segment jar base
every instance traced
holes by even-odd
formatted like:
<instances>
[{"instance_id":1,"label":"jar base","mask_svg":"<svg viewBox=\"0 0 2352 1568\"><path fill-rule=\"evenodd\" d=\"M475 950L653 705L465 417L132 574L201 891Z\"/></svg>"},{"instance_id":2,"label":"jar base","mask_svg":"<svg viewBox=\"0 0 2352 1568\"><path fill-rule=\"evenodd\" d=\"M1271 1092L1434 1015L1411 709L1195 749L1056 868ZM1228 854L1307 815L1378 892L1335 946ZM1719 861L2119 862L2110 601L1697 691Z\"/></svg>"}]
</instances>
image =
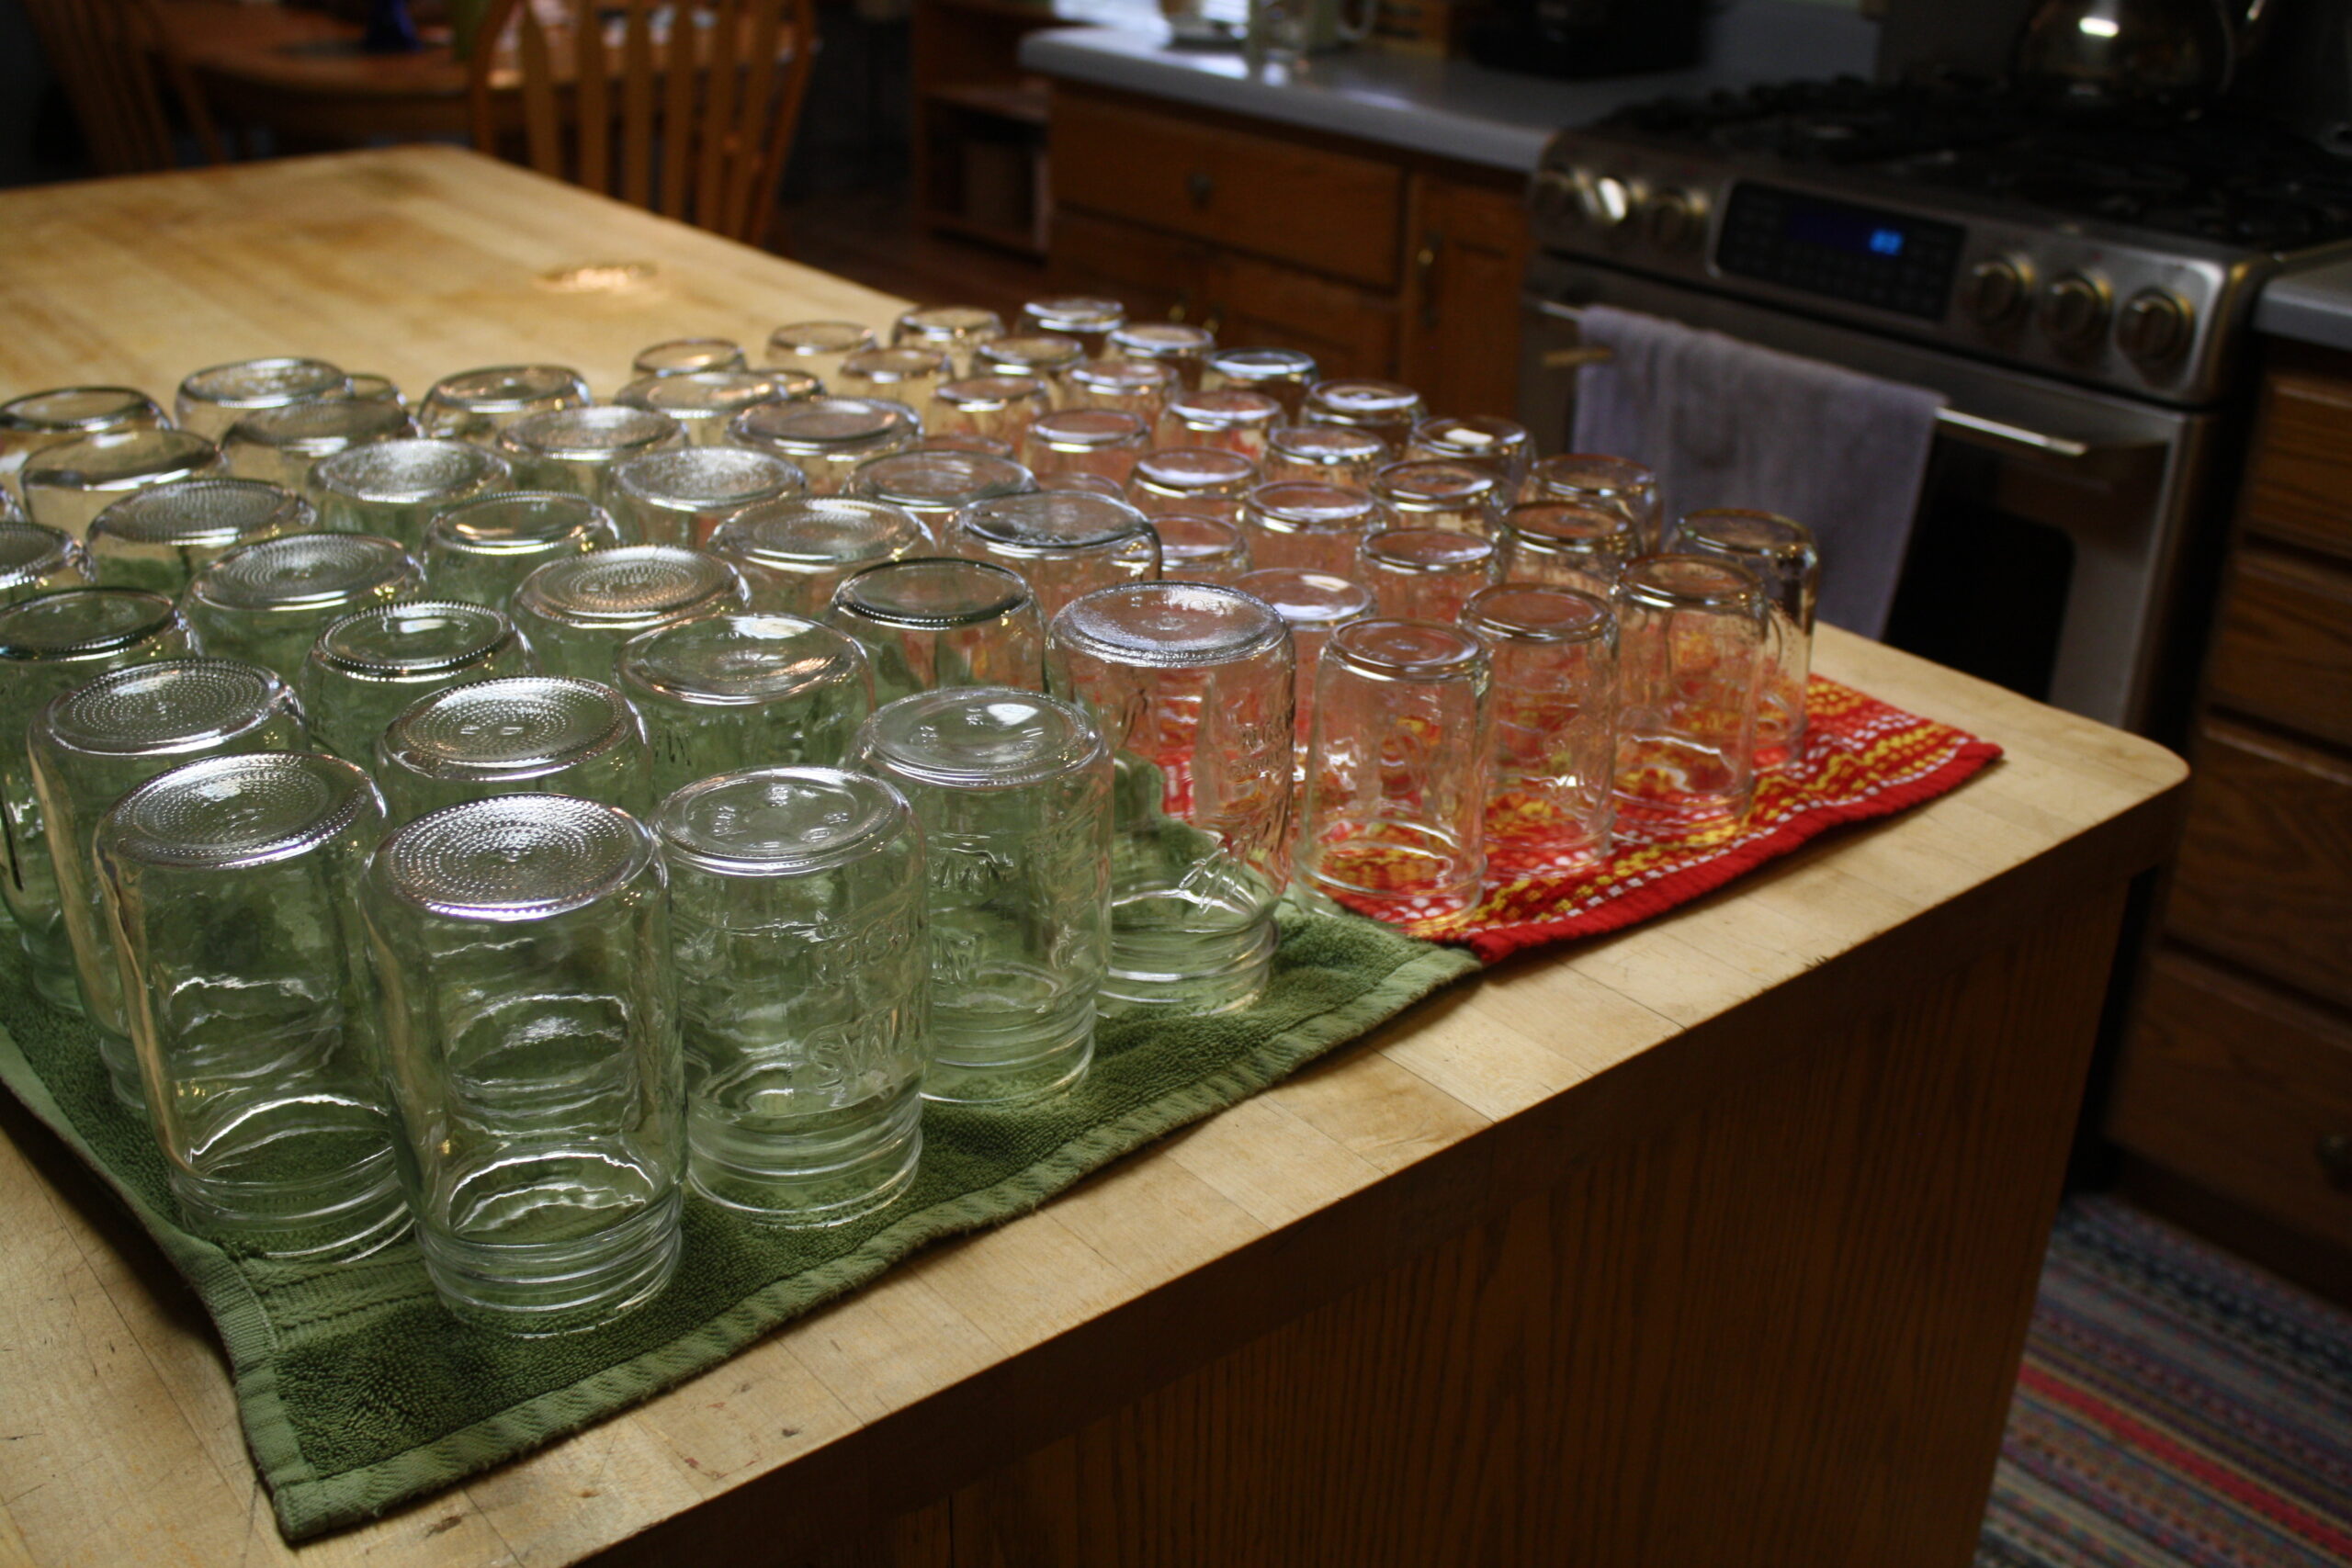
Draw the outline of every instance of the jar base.
<instances>
[{"instance_id":1,"label":"jar base","mask_svg":"<svg viewBox=\"0 0 2352 1568\"><path fill-rule=\"evenodd\" d=\"M542 1337L594 1329L647 1303L667 1284L675 1271L682 1246L679 1224L683 1196L675 1186L629 1216L591 1235L560 1244L472 1244L420 1225L418 1238L428 1273L446 1308L460 1319L519 1337Z\"/></svg>"},{"instance_id":2,"label":"jar base","mask_svg":"<svg viewBox=\"0 0 2352 1568\"><path fill-rule=\"evenodd\" d=\"M251 1184L208 1181L175 1168L169 1179L183 1219L191 1230L252 1256L293 1262L345 1263L369 1256L407 1235L413 1221L388 1156L354 1178L265 1188Z\"/></svg>"},{"instance_id":3,"label":"jar base","mask_svg":"<svg viewBox=\"0 0 2352 1568\"><path fill-rule=\"evenodd\" d=\"M711 1108L698 1105L689 1114L689 1184L705 1201L781 1228L831 1228L865 1217L894 1201L911 1185L922 1150L920 1089L912 1083L874 1114L858 1116L854 1137L782 1137L745 1132L741 1123L725 1121Z\"/></svg>"},{"instance_id":4,"label":"jar base","mask_svg":"<svg viewBox=\"0 0 2352 1568\"><path fill-rule=\"evenodd\" d=\"M1248 1007L1261 998L1269 982L1278 937L1271 918L1240 932L1187 933L1156 930L1124 931L1119 927L1119 909L1114 903L1109 968L1100 995L1107 1011L1122 1014L1141 1010L1193 1014L1222 1013Z\"/></svg>"},{"instance_id":5,"label":"jar base","mask_svg":"<svg viewBox=\"0 0 2352 1568\"><path fill-rule=\"evenodd\" d=\"M975 1031L948 1032L938 1028L934 1010L933 1056L923 1081L923 1099L942 1103L983 1106L1006 1106L1034 1102L1066 1090L1086 1073L1092 1055L1095 1010L1091 998L1040 1043L1035 1031L1007 1031L993 1036Z\"/></svg>"}]
</instances>

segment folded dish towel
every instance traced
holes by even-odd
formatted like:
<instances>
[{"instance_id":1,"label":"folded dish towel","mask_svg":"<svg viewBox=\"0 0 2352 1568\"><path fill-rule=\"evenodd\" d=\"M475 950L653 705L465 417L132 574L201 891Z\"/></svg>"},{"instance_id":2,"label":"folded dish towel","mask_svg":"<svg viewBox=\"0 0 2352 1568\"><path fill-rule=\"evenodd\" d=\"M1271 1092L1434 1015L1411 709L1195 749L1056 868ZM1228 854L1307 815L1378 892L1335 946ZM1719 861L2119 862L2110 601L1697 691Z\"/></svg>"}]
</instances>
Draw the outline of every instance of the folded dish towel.
<instances>
[{"instance_id":1,"label":"folded dish towel","mask_svg":"<svg viewBox=\"0 0 2352 1568\"><path fill-rule=\"evenodd\" d=\"M1775 511L1813 528L1824 559L1820 618L1870 637L1883 635L1916 513L1942 393L1882 379L1653 316L1592 305L1581 314L1584 340L1611 351L1611 359L1587 367L1580 377L1573 433L1575 449L1636 458L1658 472L1665 518L1704 507L1742 506Z\"/></svg>"}]
</instances>

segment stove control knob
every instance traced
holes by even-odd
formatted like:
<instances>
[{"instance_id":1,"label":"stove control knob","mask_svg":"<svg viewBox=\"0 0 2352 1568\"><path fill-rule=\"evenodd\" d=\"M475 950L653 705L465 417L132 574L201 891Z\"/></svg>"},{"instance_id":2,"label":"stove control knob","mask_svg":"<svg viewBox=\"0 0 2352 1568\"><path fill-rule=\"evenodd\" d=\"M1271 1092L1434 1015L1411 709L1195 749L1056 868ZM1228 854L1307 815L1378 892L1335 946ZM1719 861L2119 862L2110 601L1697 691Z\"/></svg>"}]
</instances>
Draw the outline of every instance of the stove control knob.
<instances>
[{"instance_id":1,"label":"stove control knob","mask_svg":"<svg viewBox=\"0 0 2352 1568\"><path fill-rule=\"evenodd\" d=\"M1980 325L1989 328L2000 326L2020 314L2031 296L2033 273L2030 262L2022 256L2008 254L1982 259L1971 269L1968 305L1972 315Z\"/></svg>"},{"instance_id":2,"label":"stove control knob","mask_svg":"<svg viewBox=\"0 0 2352 1568\"><path fill-rule=\"evenodd\" d=\"M1530 192L1531 208L1537 218L1550 222L1573 221L1578 215L1579 179L1573 171L1546 168L1537 172L1532 180Z\"/></svg>"},{"instance_id":3,"label":"stove control knob","mask_svg":"<svg viewBox=\"0 0 2352 1568\"><path fill-rule=\"evenodd\" d=\"M2148 288L2134 294L2125 304L2115 327L2118 347L2136 365L2152 369L2171 362L2187 348L2192 335L2194 314L2190 303L2170 288Z\"/></svg>"},{"instance_id":4,"label":"stove control knob","mask_svg":"<svg viewBox=\"0 0 2352 1568\"><path fill-rule=\"evenodd\" d=\"M1659 249L1671 252L1694 247L1704 236L1703 209L1699 199L1687 190L1669 187L1651 193L1643 204L1642 215L1647 240Z\"/></svg>"},{"instance_id":5,"label":"stove control knob","mask_svg":"<svg viewBox=\"0 0 2352 1568\"><path fill-rule=\"evenodd\" d=\"M1639 202L1638 193L1629 182L1614 175L1592 175L1579 182L1579 194L1586 221L1596 230L1622 238L1634 219Z\"/></svg>"},{"instance_id":6,"label":"stove control knob","mask_svg":"<svg viewBox=\"0 0 2352 1568\"><path fill-rule=\"evenodd\" d=\"M2054 280L2042 300L2039 321L2044 333L2061 348L2080 352L2094 346L2104 337L2111 307L2109 288L2102 277L2075 271Z\"/></svg>"}]
</instances>

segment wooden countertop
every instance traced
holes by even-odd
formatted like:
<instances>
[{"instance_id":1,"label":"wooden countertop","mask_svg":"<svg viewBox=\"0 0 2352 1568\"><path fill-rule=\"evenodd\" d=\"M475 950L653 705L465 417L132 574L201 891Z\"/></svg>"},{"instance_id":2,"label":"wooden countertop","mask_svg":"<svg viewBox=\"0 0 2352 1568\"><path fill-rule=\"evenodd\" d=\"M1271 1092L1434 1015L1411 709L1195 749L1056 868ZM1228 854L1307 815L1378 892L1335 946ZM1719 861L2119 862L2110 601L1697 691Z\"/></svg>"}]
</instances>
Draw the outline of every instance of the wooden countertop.
<instances>
[{"instance_id":1,"label":"wooden countertop","mask_svg":"<svg viewBox=\"0 0 2352 1568\"><path fill-rule=\"evenodd\" d=\"M1101 1174L1023 1220L933 1250L662 1398L376 1523L291 1551L280 1541L245 1453L223 1364L195 1300L71 1157L11 1102L0 1113L0 1563L565 1563L607 1551L615 1561L722 1562L752 1540L787 1562L852 1540L1326 1301L1645 1130L1739 1091L1818 1030L1905 1000L1920 975L1984 953L2162 859L2186 770L2160 748L1831 630L1816 659L1822 672L2002 743L2008 756L1957 792L1884 823L1835 832L1724 891L1630 931L1506 964L1271 1091ZM886 325L900 302L455 150L417 148L0 194L0 395L87 378L131 383L164 398L187 369L257 353L315 353L421 391L436 375L480 364L554 358L611 389L637 349L663 336L718 333L755 347L777 322L829 316ZM566 291L547 280L568 268L621 263L650 269L614 287Z\"/></svg>"}]
</instances>

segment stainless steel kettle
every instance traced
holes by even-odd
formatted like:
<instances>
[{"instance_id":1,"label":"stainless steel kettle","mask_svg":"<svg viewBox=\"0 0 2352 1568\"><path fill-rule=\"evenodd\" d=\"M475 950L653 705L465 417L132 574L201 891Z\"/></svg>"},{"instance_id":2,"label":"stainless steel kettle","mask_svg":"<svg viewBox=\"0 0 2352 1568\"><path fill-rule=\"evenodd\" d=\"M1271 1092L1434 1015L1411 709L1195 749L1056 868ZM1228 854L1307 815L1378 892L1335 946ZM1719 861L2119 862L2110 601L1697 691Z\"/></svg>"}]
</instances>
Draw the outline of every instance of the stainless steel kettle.
<instances>
[{"instance_id":1,"label":"stainless steel kettle","mask_svg":"<svg viewBox=\"0 0 2352 1568\"><path fill-rule=\"evenodd\" d=\"M2257 43L2272 0L2041 0L2027 26L2018 50L2017 71L2023 85L2064 104L2091 108L2131 106L2191 110L2221 97Z\"/></svg>"}]
</instances>

